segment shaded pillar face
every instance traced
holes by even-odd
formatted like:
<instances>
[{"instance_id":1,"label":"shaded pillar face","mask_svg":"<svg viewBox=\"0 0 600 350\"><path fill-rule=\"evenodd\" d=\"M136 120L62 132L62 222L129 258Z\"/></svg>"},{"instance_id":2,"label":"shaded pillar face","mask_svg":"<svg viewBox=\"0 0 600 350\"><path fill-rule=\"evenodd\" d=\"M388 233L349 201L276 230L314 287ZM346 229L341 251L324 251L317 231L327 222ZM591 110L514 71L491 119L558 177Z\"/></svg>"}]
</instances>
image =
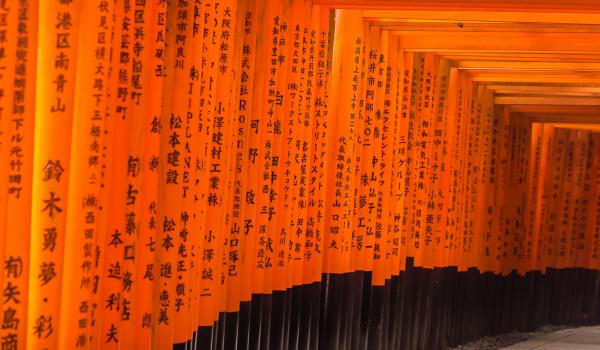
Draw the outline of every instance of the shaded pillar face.
<instances>
[{"instance_id":1,"label":"shaded pillar face","mask_svg":"<svg viewBox=\"0 0 600 350\"><path fill-rule=\"evenodd\" d=\"M443 349L492 333L537 328L546 323L597 323L600 256L600 86L599 5L586 0L499 3L302 0L110 1L42 0L0 5L0 186L1 319L0 340L3 349L58 348L195 349Z\"/></svg>"}]
</instances>

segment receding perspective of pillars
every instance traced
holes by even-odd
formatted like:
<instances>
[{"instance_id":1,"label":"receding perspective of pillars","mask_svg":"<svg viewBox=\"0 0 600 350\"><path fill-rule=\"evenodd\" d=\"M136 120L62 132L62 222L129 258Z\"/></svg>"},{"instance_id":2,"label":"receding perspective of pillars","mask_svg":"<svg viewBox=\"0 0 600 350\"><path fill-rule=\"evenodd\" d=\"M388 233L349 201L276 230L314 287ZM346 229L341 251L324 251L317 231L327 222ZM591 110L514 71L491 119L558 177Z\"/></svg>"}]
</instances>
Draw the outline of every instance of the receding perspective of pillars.
<instances>
[{"instance_id":1,"label":"receding perspective of pillars","mask_svg":"<svg viewBox=\"0 0 600 350\"><path fill-rule=\"evenodd\" d=\"M595 0L478 1L422 0L16 0L0 2L0 342L2 350L75 349L313 349L442 350L483 336L556 324L600 324L600 4Z\"/></svg>"}]
</instances>

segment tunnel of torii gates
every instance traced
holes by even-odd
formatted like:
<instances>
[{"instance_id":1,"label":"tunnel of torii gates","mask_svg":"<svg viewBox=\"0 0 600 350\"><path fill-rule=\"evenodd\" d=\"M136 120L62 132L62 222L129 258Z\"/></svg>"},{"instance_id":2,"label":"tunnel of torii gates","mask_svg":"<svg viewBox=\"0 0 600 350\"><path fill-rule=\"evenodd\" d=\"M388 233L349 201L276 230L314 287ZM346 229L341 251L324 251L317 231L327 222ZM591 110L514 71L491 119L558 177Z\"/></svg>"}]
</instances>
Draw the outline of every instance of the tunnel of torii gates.
<instances>
[{"instance_id":1,"label":"tunnel of torii gates","mask_svg":"<svg viewBox=\"0 0 600 350\"><path fill-rule=\"evenodd\" d=\"M74 349L442 349L486 335L518 330L532 330L546 324L592 324L600 321L600 2L593 0L391 1L315 0L0 0L0 309L1 350Z\"/></svg>"}]
</instances>

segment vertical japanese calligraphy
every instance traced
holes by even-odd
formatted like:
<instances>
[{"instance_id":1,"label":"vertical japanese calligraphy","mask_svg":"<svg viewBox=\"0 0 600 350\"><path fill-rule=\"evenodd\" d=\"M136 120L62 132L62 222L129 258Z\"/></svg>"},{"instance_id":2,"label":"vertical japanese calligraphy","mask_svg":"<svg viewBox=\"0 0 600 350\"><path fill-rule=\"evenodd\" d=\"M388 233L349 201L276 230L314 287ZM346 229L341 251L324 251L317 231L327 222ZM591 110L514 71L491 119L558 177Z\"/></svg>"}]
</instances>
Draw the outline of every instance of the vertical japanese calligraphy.
<instances>
[{"instance_id":1,"label":"vertical japanese calligraphy","mask_svg":"<svg viewBox=\"0 0 600 350\"><path fill-rule=\"evenodd\" d=\"M473 37L507 21L486 10L434 13L447 19L433 19L428 11L395 7L384 1L270 0L0 0L0 347L7 350L42 349L285 349L408 348L441 349L481 335L545 322L597 322L600 257L600 137L596 77L573 76L568 84L544 73L569 66L553 49L518 31L525 23L538 25L536 12L519 12L516 43L495 36L514 53ZM593 42L565 51L595 70L596 62L583 57ZM548 312L550 302L567 295L559 312ZM588 22L596 19L574 12L568 20ZM544 48L532 59L523 44ZM560 103L538 95L550 91L561 98ZM485 321L489 312L503 322ZM461 15L474 20L454 23ZM524 75L505 73L513 68Z\"/></svg>"}]
</instances>

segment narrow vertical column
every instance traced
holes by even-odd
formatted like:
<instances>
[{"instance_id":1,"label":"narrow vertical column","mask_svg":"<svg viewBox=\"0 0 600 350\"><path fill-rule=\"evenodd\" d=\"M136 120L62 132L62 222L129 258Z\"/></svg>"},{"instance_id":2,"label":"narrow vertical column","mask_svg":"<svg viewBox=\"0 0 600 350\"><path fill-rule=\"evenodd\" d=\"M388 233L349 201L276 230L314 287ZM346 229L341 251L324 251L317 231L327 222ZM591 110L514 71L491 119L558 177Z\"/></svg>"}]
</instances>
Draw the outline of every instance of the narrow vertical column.
<instances>
[{"instance_id":1,"label":"narrow vertical column","mask_svg":"<svg viewBox=\"0 0 600 350\"><path fill-rule=\"evenodd\" d=\"M0 311L3 322L0 331L0 342L3 347L18 350L26 349L28 336L33 330L28 327L29 289L31 276L30 267L30 248L32 223L28 220L32 209L32 170L34 159L35 102L38 35L38 3L22 1L21 2L0 8L0 15L3 19L0 27L3 37L0 49L4 54L0 56L0 66L4 67L0 81L0 174L4 177L0 181L0 233L0 257L2 257L2 268L0 272L0 287L4 296Z\"/></svg>"},{"instance_id":2,"label":"narrow vertical column","mask_svg":"<svg viewBox=\"0 0 600 350\"><path fill-rule=\"evenodd\" d=\"M166 4L155 0L144 9L142 27L144 28L142 64L140 75L140 84L146 87L139 98L142 108L138 108L140 128L142 135L140 142L143 146L138 159L128 159L128 176L134 178L141 177L141 182L136 201L137 233L134 251L135 261L135 273L134 306L131 318L133 319L135 345L137 349L148 349L152 343L152 325L158 321L158 313L153 312L153 302L156 292L153 287L154 281L159 278L160 266L155 260L155 254L157 249L158 231L160 227L158 216L158 191L160 152L160 143L163 83L165 70L164 53L165 38Z\"/></svg>"},{"instance_id":3,"label":"narrow vertical column","mask_svg":"<svg viewBox=\"0 0 600 350\"><path fill-rule=\"evenodd\" d=\"M73 108L73 95L75 88L75 74L77 63L77 46L79 29L80 5L78 1L63 2L53 0L39 1L39 15L38 30L39 36L38 55L47 59L37 61L35 113L35 136L38 141L34 146L33 182L31 228L31 236L28 314L27 323L27 349L52 348L58 346L60 298L63 269L63 256L66 228L67 196L69 177L69 164L71 144L71 131ZM33 10L28 5L25 11ZM29 32L35 31L32 25Z\"/></svg>"}]
</instances>

